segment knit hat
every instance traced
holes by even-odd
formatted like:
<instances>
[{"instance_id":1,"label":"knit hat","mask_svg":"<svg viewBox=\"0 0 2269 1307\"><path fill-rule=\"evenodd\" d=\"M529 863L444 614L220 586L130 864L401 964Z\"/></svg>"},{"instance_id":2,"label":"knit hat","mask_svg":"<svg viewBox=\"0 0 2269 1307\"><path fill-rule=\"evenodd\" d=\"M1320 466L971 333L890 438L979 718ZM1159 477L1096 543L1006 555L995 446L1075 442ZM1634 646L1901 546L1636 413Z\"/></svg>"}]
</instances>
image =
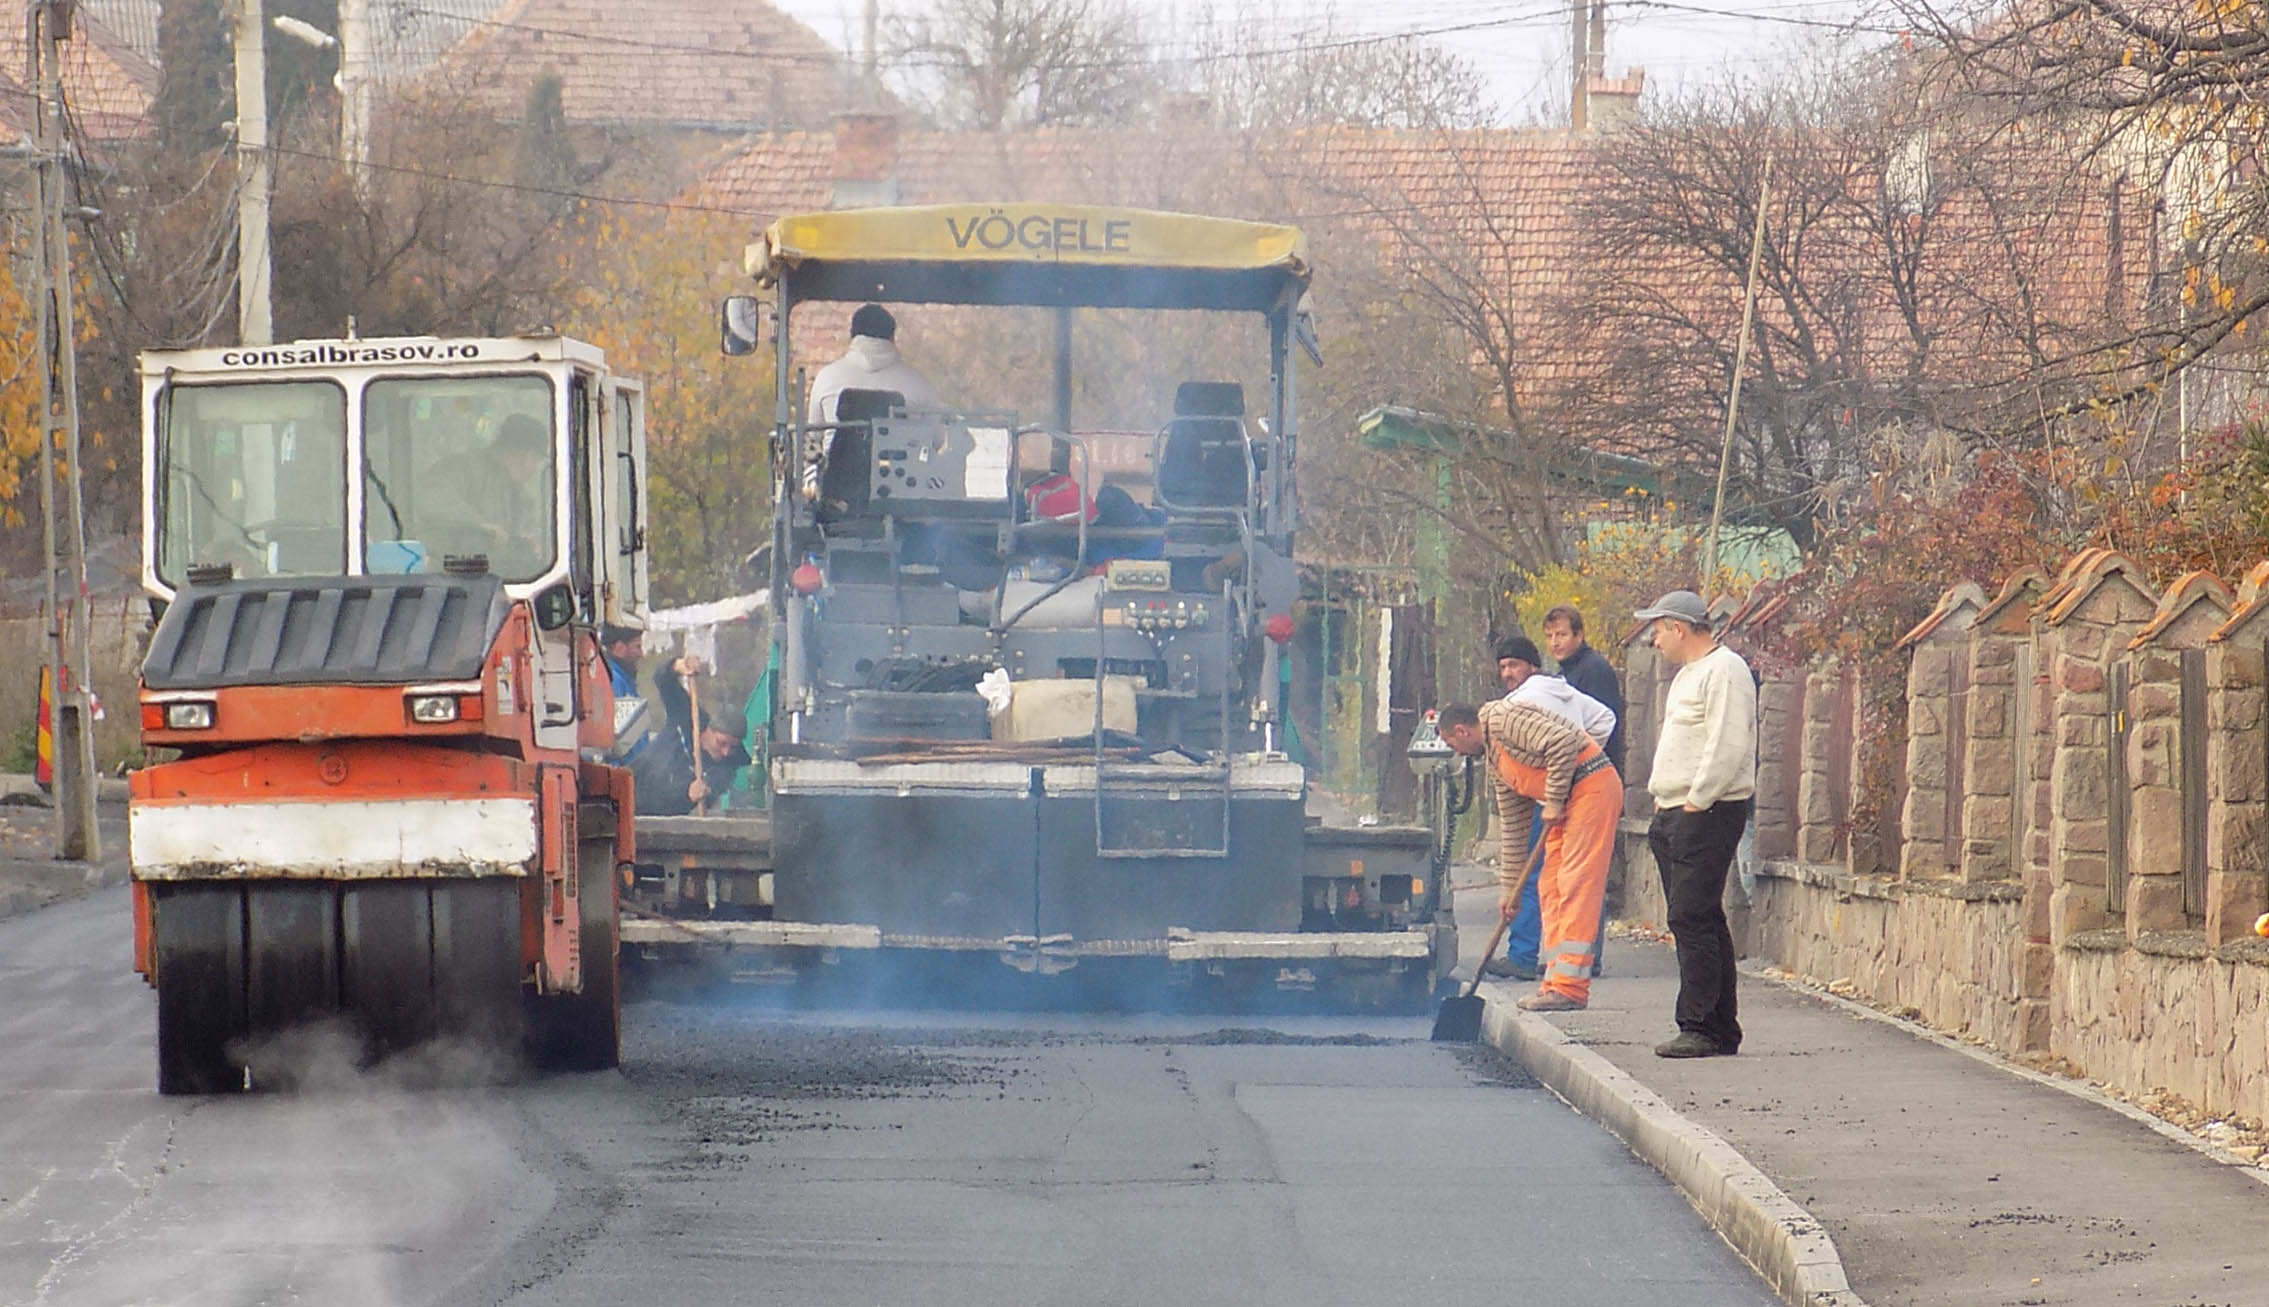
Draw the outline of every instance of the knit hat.
<instances>
[{"instance_id":1,"label":"knit hat","mask_svg":"<svg viewBox=\"0 0 2269 1307\"><path fill-rule=\"evenodd\" d=\"M1524 636L1513 636L1499 642L1495 652L1496 660L1500 662L1510 659L1520 661L1536 668L1543 668L1543 660L1535 643Z\"/></svg>"}]
</instances>

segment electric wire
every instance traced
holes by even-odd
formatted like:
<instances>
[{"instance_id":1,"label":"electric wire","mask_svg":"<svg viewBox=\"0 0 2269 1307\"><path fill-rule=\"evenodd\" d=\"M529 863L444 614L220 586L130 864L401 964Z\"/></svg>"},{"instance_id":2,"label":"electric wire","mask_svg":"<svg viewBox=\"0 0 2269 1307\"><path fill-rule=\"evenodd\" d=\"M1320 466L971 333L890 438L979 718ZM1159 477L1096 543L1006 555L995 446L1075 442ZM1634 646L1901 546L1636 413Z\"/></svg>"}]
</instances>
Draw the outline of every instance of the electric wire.
<instances>
[{"instance_id":1,"label":"electric wire","mask_svg":"<svg viewBox=\"0 0 2269 1307\"><path fill-rule=\"evenodd\" d=\"M1269 47L1191 51L1176 55L1163 46L1144 45L1150 53L1135 56L1061 61L1050 65L1061 69L1119 69L1275 58L1424 39L1561 21L1565 9L1554 4L1507 14L1499 14L1462 21L1403 27L1379 33L1355 33ZM476 26L662 54L678 54L766 63L805 64L833 68L850 61L842 52L751 50L669 42L491 18L465 20ZM943 56L919 59L877 55L878 68L956 68L964 64ZM404 12L437 16L440 12L410 5ZM1609 0L1610 4L1630 3L1634 0Z\"/></svg>"}]
</instances>

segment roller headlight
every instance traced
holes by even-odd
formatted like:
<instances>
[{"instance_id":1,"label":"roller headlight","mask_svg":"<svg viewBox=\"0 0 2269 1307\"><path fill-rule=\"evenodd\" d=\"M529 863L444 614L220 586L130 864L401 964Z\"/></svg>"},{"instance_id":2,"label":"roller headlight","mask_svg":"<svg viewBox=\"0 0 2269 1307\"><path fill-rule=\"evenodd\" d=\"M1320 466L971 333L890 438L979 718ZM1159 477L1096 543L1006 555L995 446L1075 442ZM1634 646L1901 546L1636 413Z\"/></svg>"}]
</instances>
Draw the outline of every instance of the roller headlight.
<instances>
[{"instance_id":1,"label":"roller headlight","mask_svg":"<svg viewBox=\"0 0 2269 1307\"><path fill-rule=\"evenodd\" d=\"M184 701L165 704L165 724L168 730L197 730L210 729L214 722L214 703L207 701Z\"/></svg>"},{"instance_id":2,"label":"roller headlight","mask_svg":"<svg viewBox=\"0 0 2269 1307\"><path fill-rule=\"evenodd\" d=\"M408 711L411 721L421 724L443 724L456 722L460 715L458 699L453 695L414 695L408 699Z\"/></svg>"}]
</instances>

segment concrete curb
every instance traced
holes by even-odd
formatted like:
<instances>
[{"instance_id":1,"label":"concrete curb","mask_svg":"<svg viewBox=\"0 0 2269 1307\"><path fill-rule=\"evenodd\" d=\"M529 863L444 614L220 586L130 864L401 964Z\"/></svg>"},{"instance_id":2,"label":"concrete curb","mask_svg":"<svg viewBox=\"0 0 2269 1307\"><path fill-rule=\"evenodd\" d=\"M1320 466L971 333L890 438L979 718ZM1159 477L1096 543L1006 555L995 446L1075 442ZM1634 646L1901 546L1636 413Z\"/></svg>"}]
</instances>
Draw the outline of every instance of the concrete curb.
<instances>
[{"instance_id":1,"label":"concrete curb","mask_svg":"<svg viewBox=\"0 0 2269 1307\"><path fill-rule=\"evenodd\" d=\"M127 883L129 874L124 866L97 866L84 868L83 886L76 894L68 891L53 897L24 885L0 891L0 920L26 915L46 907L94 892ZM60 867L79 867L81 864L53 864Z\"/></svg>"},{"instance_id":2,"label":"concrete curb","mask_svg":"<svg viewBox=\"0 0 2269 1307\"><path fill-rule=\"evenodd\" d=\"M45 808L52 807L51 799L28 774L0 773L0 804L13 804ZM97 802L124 802L128 797L128 784L122 777L98 777L96 783Z\"/></svg>"},{"instance_id":3,"label":"concrete curb","mask_svg":"<svg viewBox=\"0 0 2269 1307\"><path fill-rule=\"evenodd\" d=\"M1823 1226L1723 1139L1682 1117L1661 1097L1593 1051L1578 1044L1541 1017L1519 1011L1507 996L1485 993L1483 1040L1520 1064L1573 1107L1620 1137L1635 1155L1670 1179L1711 1226L1762 1276L1788 1307L1867 1307L1850 1286L1839 1254Z\"/></svg>"}]
</instances>

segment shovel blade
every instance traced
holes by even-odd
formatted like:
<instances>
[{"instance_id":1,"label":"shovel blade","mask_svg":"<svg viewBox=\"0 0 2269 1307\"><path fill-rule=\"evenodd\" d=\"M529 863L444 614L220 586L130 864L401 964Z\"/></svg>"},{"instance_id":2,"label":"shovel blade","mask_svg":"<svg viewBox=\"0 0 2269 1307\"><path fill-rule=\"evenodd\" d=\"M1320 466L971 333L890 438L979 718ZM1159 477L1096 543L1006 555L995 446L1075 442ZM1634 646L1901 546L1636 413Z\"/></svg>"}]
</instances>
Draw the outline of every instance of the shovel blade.
<instances>
[{"instance_id":1,"label":"shovel blade","mask_svg":"<svg viewBox=\"0 0 2269 1307\"><path fill-rule=\"evenodd\" d=\"M1431 1033L1431 1040L1435 1042L1476 1042L1480 1036L1485 1001L1477 995L1459 995L1443 1000Z\"/></svg>"}]
</instances>

